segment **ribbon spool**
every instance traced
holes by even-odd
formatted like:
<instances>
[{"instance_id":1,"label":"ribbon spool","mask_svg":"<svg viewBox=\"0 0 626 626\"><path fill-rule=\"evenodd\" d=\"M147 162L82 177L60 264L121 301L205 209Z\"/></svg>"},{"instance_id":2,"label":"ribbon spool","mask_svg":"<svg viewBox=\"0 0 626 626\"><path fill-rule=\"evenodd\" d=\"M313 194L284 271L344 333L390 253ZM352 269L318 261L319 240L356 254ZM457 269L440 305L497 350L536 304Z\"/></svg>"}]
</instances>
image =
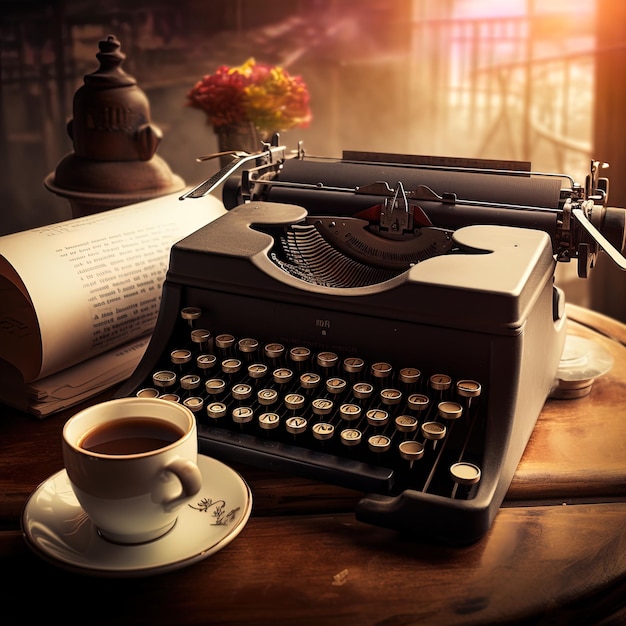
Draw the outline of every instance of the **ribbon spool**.
<instances>
[{"instance_id":1,"label":"ribbon spool","mask_svg":"<svg viewBox=\"0 0 626 626\"><path fill-rule=\"evenodd\" d=\"M559 366L556 373L553 387L549 394L550 398L565 399L574 399L583 397L589 394L596 378L608 372L613 366L613 358L609 352L593 340L574 335L567 335Z\"/></svg>"}]
</instances>

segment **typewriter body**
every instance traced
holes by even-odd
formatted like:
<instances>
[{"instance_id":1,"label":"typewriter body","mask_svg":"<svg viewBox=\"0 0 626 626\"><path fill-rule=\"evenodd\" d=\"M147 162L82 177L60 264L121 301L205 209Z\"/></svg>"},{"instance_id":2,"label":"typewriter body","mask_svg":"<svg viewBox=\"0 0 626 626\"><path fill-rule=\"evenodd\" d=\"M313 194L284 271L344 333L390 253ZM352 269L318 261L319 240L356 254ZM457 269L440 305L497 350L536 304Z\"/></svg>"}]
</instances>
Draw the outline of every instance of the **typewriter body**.
<instances>
[{"instance_id":1,"label":"typewriter body","mask_svg":"<svg viewBox=\"0 0 626 626\"><path fill-rule=\"evenodd\" d=\"M269 146L262 155L240 158L249 166L240 177L238 161L190 195L199 198L224 179L224 201L229 212L173 246L156 331L141 363L117 396L152 395L184 403L196 414L200 451L216 458L299 474L364 492L355 512L359 520L408 532L417 540L463 545L476 541L488 530L500 506L554 380L565 339L564 301L552 278L558 256L584 257L578 268L585 274L597 251L583 230L573 242L574 220L557 239L555 222L563 219L564 194L558 181L558 206L547 212L531 210L530 174L517 172L495 181L498 197L468 204L450 188L435 189L434 175L480 187L489 173L412 164L353 159L309 161L302 153L287 159L279 146ZM595 223L617 241L624 216L617 210L607 224ZM519 211L531 217L527 228L515 224ZM525 194L521 209L512 208L514 194ZM469 218L455 215L454 207L471 208ZM428 184L414 181L426 173Z\"/></svg>"}]
</instances>

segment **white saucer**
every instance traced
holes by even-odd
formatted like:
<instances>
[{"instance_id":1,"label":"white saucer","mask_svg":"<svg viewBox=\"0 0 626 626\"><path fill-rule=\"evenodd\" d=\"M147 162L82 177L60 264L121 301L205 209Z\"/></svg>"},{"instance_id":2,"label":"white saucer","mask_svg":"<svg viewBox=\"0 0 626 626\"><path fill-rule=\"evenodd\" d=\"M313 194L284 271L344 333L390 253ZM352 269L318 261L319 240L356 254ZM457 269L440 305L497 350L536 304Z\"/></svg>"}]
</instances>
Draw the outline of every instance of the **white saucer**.
<instances>
[{"instance_id":1,"label":"white saucer","mask_svg":"<svg viewBox=\"0 0 626 626\"><path fill-rule=\"evenodd\" d=\"M165 536L145 544L129 546L118 545L107 541L101 537L75 498L65 470L61 470L42 483L29 497L22 515L22 532L29 547L40 556L56 565L72 571L99 576L127 577L152 575L178 569L205 558L226 546L241 532L250 516L252 505L252 497L249 487L243 478L231 468L212 458L198 455L198 464L206 487L188 504L181 508L177 523Z\"/></svg>"}]
</instances>

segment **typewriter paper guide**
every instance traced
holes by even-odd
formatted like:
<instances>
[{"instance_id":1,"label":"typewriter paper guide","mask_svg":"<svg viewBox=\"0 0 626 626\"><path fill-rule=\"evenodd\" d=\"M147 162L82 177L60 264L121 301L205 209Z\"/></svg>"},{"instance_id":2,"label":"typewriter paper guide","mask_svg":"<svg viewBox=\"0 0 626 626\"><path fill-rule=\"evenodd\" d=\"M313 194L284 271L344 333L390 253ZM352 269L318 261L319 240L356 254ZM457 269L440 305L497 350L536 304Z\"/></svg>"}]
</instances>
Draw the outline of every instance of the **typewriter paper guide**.
<instances>
[{"instance_id":1,"label":"typewriter paper guide","mask_svg":"<svg viewBox=\"0 0 626 626\"><path fill-rule=\"evenodd\" d=\"M336 288L310 284L284 272L270 260L268 253L273 244L272 236L260 231L264 225L287 225L301 221L307 214L302 207L276 203L255 202L236 207L220 218L178 243L170 261L169 279L187 281L191 277L201 282L209 278L214 285L224 280L224 291L246 292L251 286L279 300L287 293L315 293L348 299L356 311L365 304L371 314L375 307L385 307L384 317L390 317L490 332L516 332L523 323L543 286L553 274L555 265L549 235L540 231L499 226L471 226L460 229L454 233L455 241L463 248L463 252L434 257L421 262L395 278L378 284L353 288Z\"/></svg>"}]
</instances>

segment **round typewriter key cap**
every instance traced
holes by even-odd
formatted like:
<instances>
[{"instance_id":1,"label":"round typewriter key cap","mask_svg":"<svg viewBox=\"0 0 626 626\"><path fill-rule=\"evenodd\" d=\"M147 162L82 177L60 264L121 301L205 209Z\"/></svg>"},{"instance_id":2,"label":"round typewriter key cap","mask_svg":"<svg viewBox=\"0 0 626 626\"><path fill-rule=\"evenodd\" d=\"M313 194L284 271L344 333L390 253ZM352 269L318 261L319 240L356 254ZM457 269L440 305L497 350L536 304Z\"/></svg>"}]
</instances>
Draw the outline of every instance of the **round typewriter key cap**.
<instances>
[{"instance_id":1,"label":"round typewriter key cap","mask_svg":"<svg viewBox=\"0 0 626 626\"><path fill-rule=\"evenodd\" d=\"M275 403L278 399L279 395L277 391L273 389L269 388L265 388L258 391L257 396L258 403L264 406L268 406Z\"/></svg>"},{"instance_id":2,"label":"round typewriter key cap","mask_svg":"<svg viewBox=\"0 0 626 626\"><path fill-rule=\"evenodd\" d=\"M424 422L421 427L421 432L423 436L427 439L432 441L436 441L444 438L447 431L446 426L438 422Z\"/></svg>"},{"instance_id":3,"label":"round typewriter key cap","mask_svg":"<svg viewBox=\"0 0 626 626\"><path fill-rule=\"evenodd\" d=\"M176 375L174 372L167 370L161 370L156 372L152 376L153 384L157 387L164 388L169 387L175 384L176 380Z\"/></svg>"},{"instance_id":4,"label":"round typewriter key cap","mask_svg":"<svg viewBox=\"0 0 626 626\"><path fill-rule=\"evenodd\" d=\"M322 351L317 356L317 364L321 367L327 369L334 367L338 363L339 359L338 355L336 353L328 351Z\"/></svg>"},{"instance_id":5,"label":"round typewriter key cap","mask_svg":"<svg viewBox=\"0 0 626 626\"><path fill-rule=\"evenodd\" d=\"M469 398L473 398L479 396L481 392L481 385L477 381L465 379L463 380L459 380L456 385L458 395Z\"/></svg>"},{"instance_id":6,"label":"round typewriter key cap","mask_svg":"<svg viewBox=\"0 0 626 626\"><path fill-rule=\"evenodd\" d=\"M391 375L393 370L392 366L388 363L384 362L376 362L371 365L371 374L376 378L385 378Z\"/></svg>"},{"instance_id":7,"label":"round typewriter key cap","mask_svg":"<svg viewBox=\"0 0 626 626\"><path fill-rule=\"evenodd\" d=\"M267 430L271 430L275 428L279 425L280 421L280 417L277 413L269 412L260 414L258 418L259 425L262 429Z\"/></svg>"},{"instance_id":8,"label":"round typewriter key cap","mask_svg":"<svg viewBox=\"0 0 626 626\"><path fill-rule=\"evenodd\" d=\"M411 410L420 411L427 409L430 403L430 400L428 396L421 394L412 394L408 397L407 402L408 406Z\"/></svg>"},{"instance_id":9,"label":"round typewriter key cap","mask_svg":"<svg viewBox=\"0 0 626 626\"><path fill-rule=\"evenodd\" d=\"M324 441L332 438L334 434L334 427L331 423L319 422L313 425L312 428L313 435L316 439Z\"/></svg>"},{"instance_id":10,"label":"round typewriter key cap","mask_svg":"<svg viewBox=\"0 0 626 626\"><path fill-rule=\"evenodd\" d=\"M371 409L366 412L366 417L368 424L375 427L379 427L384 426L388 423L389 419L389 414L387 411L380 409Z\"/></svg>"},{"instance_id":11,"label":"round typewriter key cap","mask_svg":"<svg viewBox=\"0 0 626 626\"><path fill-rule=\"evenodd\" d=\"M157 389L153 388L143 388L138 391L137 391L136 395L137 397L146 398L154 398L158 397L160 392Z\"/></svg>"},{"instance_id":12,"label":"round typewriter key cap","mask_svg":"<svg viewBox=\"0 0 626 626\"><path fill-rule=\"evenodd\" d=\"M190 337L193 342L202 345L209 341L211 337L210 331L203 329L195 329L191 331Z\"/></svg>"},{"instance_id":13,"label":"round typewriter key cap","mask_svg":"<svg viewBox=\"0 0 626 626\"><path fill-rule=\"evenodd\" d=\"M344 379L335 377L331 377L326 380L326 390L331 394L340 394L346 389L347 385L346 381Z\"/></svg>"},{"instance_id":14,"label":"round typewriter key cap","mask_svg":"<svg viewBox=\"0 0 626 626\"><path fill-rule=\"evenodd\" d=\"M200 376L193 374L183 376L180 380L180 384L183 389L188 390L192 390L197 388L200 386L201 380Z\"/></svg>"},{"instance_id":15,"label":"round typewriter key cap","mask_svg":"<svg viewBox=\"0 0 626 626\"><path fill-rule=\"evenodd\" d=\"M225 391L226 385L225 381L223 379L213 378L205 381L205 388L206 392L210 395L217 395Z\"/></svg>"},{"instance_id":16,"label":"round typewriter key cap","mask_svg":"<svg viewBox=\"0 0 626 626\"><path fill-rule=\"evenodd\" d=\"M450 468L450 474L455 482L460 485L472 485L478 483L481 477L481 471L479 467L471 463L465 462L460 462L453 464Z\"/></svg>"},{"instance_id":17,"label":"round typewriter key cap","mask_svg":"<svg viewBox=\"0 0 626 626\"><path fill-rule=\"evenodd\" d=\"M418 421L415 417L408 415L399 415L394 419L396 429L400 432L412 432L416 431L418 425Z\"/></svg>"},{"instance_id":18,"label":"round typewriter key cap","mask_svg":"<svg viewBox=\"0 0 626 626\"><path fill-rule=\"evenodd\" d=\"M196 364L198 368L204 370L208 370L214 367L217 363L217 359L215 355L209 354L199 354L196 359Z\"/></svg>"},{"instance_id":19,"label":"round typewriter key cap","mask_svg":"<svg viewBox=\"0 0 626 626\"><path fill-rule=\"evenodd\" d=\"M167 393L159 396L160 399L173 402L178 403L180 402L180 398L178 394L171 393Z\"/></svg>"},{"instance_id":20,"label":"round typewriter key cap","mask_svg":"<svg viewBox=\"0 0 626 626\"><path fill-rule=\"evenodd\" d=\"M232 387L231 392L232 398L238 401L248 399L252 394L252 388L249 384L241 383L237 383Z\"/></svg>"},{"instance_id":21,"label":"round typewriter key cap","mask_svg":"<svg viewBox=\"0 0 626 626\"><path fill-rule=\"evenodd\" d=\"M400 443L398 447L399 453L402 459L412 462L421 459L424 455L424 445L420 442L413 440L407 440Z\"/></svg>"},{"instance_id":22,"label":"round typewriter key cap","mask_svg":"<svg viewBox=\"0 0 626 626\"><path fill-rule=\"evenodd\" d=\"M227 374L233 374L239 372L242 366L242 362L238 359L234 358L229 358L222 361L221 367L223 372Z\"/></svg>"},{"instance_id":23,"label":"round typewriter key cap","mask_svg":"<svg viewBox=\"0 0 626 626\"><path fill-rule=\"evenodd\" d=\"M282 357L285 351L284 345L279 343L270 343L264 346L264 352L266 357L272 359L276 359Z\"/></svg>"},{"instance_id":24,"label":"round typewriter key cap","mask_svg":"<svg viewBox=\"0 0 626 626\"><path fill-rule=\"evenodd\" d=\"M263 378L267 374L268 370L268 366L262 363L253 363L248 366L248 375L254 379L258 379Z\"/></svg>"},{"instance_id":25,"label":"round typewriter key cap","mask_svg":"<svg viewBox=\"0 0 626 626\"><path fill-rule=\"evenodd\" d=\"M295 362L303 362L308 360L311 356L311 349L304 347L297 346L299 347L294 347L290 349L289 355L291 360Z\"/></svg>"},{"instance_id":26,"label":"round typewriter key cap","mask_svg":"<svg viewBox=\"0 0 626 626\"><path fill-rule=\"evenodd\" d=\"M190 322L190 323L200 318L202 311L199 307L193 307L185 307L181 310L180 315L181 313L181 318L186 320Z\"/></svg>"},{"instance_id":27,"label":"round typewriter key cap","mask_svg":"<svg viewBox=\"0 0 626 626\"><path fill-rule=\"evenodd\" d=\"M346 373L359 373L363 371L365 366L364 360L358 357L349 357L344 360L343 364L343 368Z\"/></svg>"},{"instance_id":28,"label":"round typewriter key cap","mask_svg":"<svg viewBox=\"0 0 626 626\"><path fill-rule=\"evenodd\" d=\"M455 402L451 401L444 401L439 403L438 408L438 415L442 418L448 420L453 420L457 419L461 417L463 412L463 407L459 404Z\"/></svg>"},{"instance_id":29,"label":"round typewriter key cap","mask_svg":"<svg viewBox=\"0 0 626 626\"><path fill-rule=\"evenodd\" d=\"M299 379L300 381L300 386L305 389L313 389L317 387L321 381L321 378L319 374L312 372L306 372L301 375Z\"/></svg>"},{"instance_id":30,"label":"round typewriter key cap","mask_svg":"<svg viewBox=\"0 0 626 626\"><path fill-rule=\"evenodd\" d=\"M235 343L235 338L232 334L226 333L218 335L215 339L215 344L217 348L224 349L232 348Z\"/></svg>"},{"instance_id":31,"label":"round typewriter key cap","mask_svg":"<svg viewBox=\"0 0 626 626\"><path fill-rule=\"evenodd\" d=\"M304 407L305 403L305 398L302 394L294 393L288 393L284 398L284 403L286 408L290 410L300 410Z\"/></svg>"},{"instance_id":32,"label":"round typewriter key cap","mask_svg":"<svg viewBox=\"0 0 626 626\"><path fill-rule=\"evenodd\" d=\"M285 421L286 430L290 433L296 435L301 434L306 431L307 425L307 421L305 418L298 416L290 417Z\"/></svg>"},{"instance_id":33,"label":"round typewriter key cap","mask_svg":"<svg viewBox=\"0 0 626 626\"><path fill-rule=\"evenodd\" d=\"M362 382L358 382L353 385L352 389L354 397L360 399L365 399L370 398L374 391L374 387L370 383Z\"/></svg>"},{"instance_id":34,"label":"round typewriter key cap","mask_svg":"<svg viewBox=\"0 0 626 626\"><path fill-rule=\"evenodd\" d=\"M402 383L409 384L414 384L418 383L421 377L421 373L420 370L412 367L404 367L399 372L399 378Z\"/></svg>"},{"instance_id":35,"label":"round typewriter key cap","mask_svg":"<svg viewBox=\"0 0 626 626\"><path fill-rule=\"evenodd\" d=\"M212 402L207 405L207 414L209 418L216 419L220 419L226 415L227 409L226 405L221 402Z\"/></svg>"},{"instance_id":36,"label":"round typewriter key cap","mask_svg":"<svg viewBox=\"0 0 626 626\"><path fill-rule=\"evenodd\" d=\"M171 352L170 357L172 364L179 365L188 363L191 361L192 355L191 351L186 349L176 349Z\"/></svg>"},{"instance_id":37,"label":"round typewriter key cap","mask_svg":"<svg viewBox=\"0 0 626 626\"><path fill-rule=\"evenodd\" d=\"M389 450L391 443L391 439L384 435L371 435L368 440L368 446L370 450L376 453L383 453Z\"/></svg>"},{"instance_id":38,"label":"round typewriter key cap","mask_svg":"<svg viewBox=\"0 0 626 626\"><path fill-rule=\"evenodd\" d=\"M245 407L237 407L233 409L231 415L234 422L239 424L243 424L251 422L254 416L254 412L252 408L247 406Z\"/></svg>"},{"instance_id":39,"label":"round typewriter key cap","mask_svg":"<svg viewBox=\"0 0 626 626\"><path fill-rule=\"evenodd\" d=\"M361 407L359 405L350 403L346 403L341 405L339 410L340 416L343 420L349 421L353 421L359 419L361 415L362 411Z\"/></svg>"},{"instance_id":40,"label":"round typewriter key cap","mask_svg":"<svg viewBox=\"0 0 626 626\"><path fill-rule=\"evenodd\" d=\"M340 439L343 445L350 446L355 446L361 443L362 438L362 434L360 430L351 428L342 430L340 434Z\"/></svg>"},{"instance_id":41,"label":"round typewriter key cap","mask_svg":"<svg viewBox=\"0 0 626 626\"><path fill-rule=\"evenodd\" d=\"M274 382L280 385L288 383L293 379L294 374L292 370L288 368L278 368L274 370L272 374Z\"/></svg>"},{"instance_id":42,"label":"round typewriter key cap","mask_svg":"<svg viewBox=\"0 0 626 626\"><path fill-rule=\"evenodd\" d=\"M204 401L202 397L195 396L191 396L184 399L183 401L183 405L190 409L194 413L198 412L202 409L204 405Z\"/></svg>"},{"instance_id":43,"label":"round typewriter key cap","mask_svg":"<svg viewBox=\"0 0 626 626\"><path fill-rule=\"evenodd\" d=\"M388 388L380 390L380 398L382 403L386 405L396 405L401 401L402 397L402 391L395 389Z\"/></svg>"},{"instance_id":44,"label":"round typewriter key cap","mask_svg":"<svg viewBox=\"0 0 626 626\"><path fill-rule=\"evenodd\" d=\"M332 411L334 404L332 401L325 398L315 398L311 404L313 413L317 415L328 415Z\"/></svg>"},{"instance_id":45,"label":"round typewriter key cap","mask_svg":"<svg viewBox=\"0 0 626 626\"><path fill-rule=\"evenodd\" d=\"M259 343L256 339L252 338L243 338L238 341L238 348L240 352L245 353L250 353L255 351L259 348Z\"/></svg>"},{"instance_id":46,"label":"round typewriter key cap","mask_svg":"<svg viewBox=\"0 0 626 626\"><path fill-rule=\"evenodd\" d=\"M430 384L432 389L439 391L444 391L450 388L452 381L451 377L447 375L443 374L435 374L430 377Z\"/></svg>"}]
</instances>

